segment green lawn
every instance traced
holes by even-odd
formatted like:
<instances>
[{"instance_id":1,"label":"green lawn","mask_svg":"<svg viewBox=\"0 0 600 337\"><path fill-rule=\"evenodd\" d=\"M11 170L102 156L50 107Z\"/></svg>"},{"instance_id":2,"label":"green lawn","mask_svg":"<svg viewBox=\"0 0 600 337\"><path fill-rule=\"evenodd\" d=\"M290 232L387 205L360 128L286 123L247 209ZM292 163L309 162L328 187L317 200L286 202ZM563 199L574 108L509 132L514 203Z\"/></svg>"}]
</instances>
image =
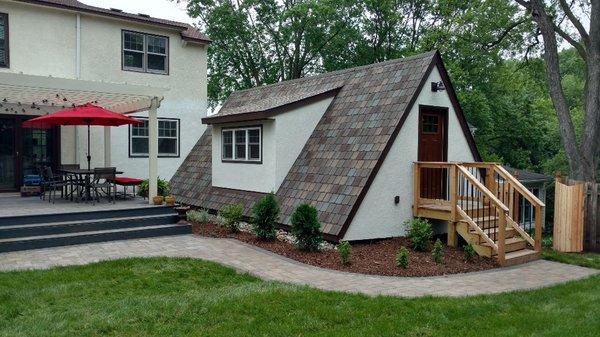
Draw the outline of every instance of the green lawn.
<instances>
[{"instance_id":1,"label":"green lawn","mask_svg":"<svg viewBox=\"0 0 600 337\"><path fill-rule=\"evenodd\" d=\"M318 290L260 280L213 263L190 259L153 258L119 260L83 266L56 268L50 270L0 273L0 336L309 336L523 336L594 336L600 331L600 277L575 282L535 291L462 299L442 298L403 299L384 297L373 298Z\"/></svg>"},{"instance_id":2,"label":"green lawn","mask_svg":"<svg viewBox=\"0 0 600 337\"><path fill-rule=\"evenodd\" d=\"M544 249L542 252L542 258L549 260L565 263L578 265L586 267L600 269L600 254L592 253L563 253L557 252L551 249Z\"/></svg>"}]
</instances>

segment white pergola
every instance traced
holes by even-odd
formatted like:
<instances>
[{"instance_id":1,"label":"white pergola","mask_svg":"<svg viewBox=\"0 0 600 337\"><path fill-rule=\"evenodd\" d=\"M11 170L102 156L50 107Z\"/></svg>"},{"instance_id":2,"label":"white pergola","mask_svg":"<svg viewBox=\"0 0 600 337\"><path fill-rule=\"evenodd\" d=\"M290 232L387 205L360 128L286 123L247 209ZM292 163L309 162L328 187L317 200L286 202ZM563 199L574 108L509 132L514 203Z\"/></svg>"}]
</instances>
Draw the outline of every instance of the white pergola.
<instances>
[{"instance_id":1,"label":"white pergola","mask_svg":"<svg viewBox=\"0 0 600 337\"><path fill-rule=\"evenodd\" d=\"M168 89L123 83L116 83L31 75L16 73L0 72L0 103L4 108L10 106L15 113L21 113L19 110L40 114L46 111L52 111L66 107L88 103L93 103L115 112L126 114L144 111L148 111L149 140L148 174L149 178L149 203L157 193L158 131L157 111ZM111 145L110 127L104 127L105 164L110 165L110 151Z\"/></svg>"}]
</instances>

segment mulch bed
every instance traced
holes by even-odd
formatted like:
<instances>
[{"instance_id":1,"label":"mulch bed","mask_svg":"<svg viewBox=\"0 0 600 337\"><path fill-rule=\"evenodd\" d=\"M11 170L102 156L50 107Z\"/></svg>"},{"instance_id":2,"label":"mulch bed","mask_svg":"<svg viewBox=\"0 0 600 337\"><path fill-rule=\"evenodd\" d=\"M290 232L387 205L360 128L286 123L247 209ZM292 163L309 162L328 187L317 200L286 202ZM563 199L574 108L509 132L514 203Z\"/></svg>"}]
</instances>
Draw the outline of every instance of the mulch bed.
<instances>
[{"instance_id":1,"label":"mulch bed","mask_svg":"<svg viewBox=\"0 0 600 337\"><path fill-rule=\"evenodd\" d=\"M393 276L433 276L480 271L498 267L496 260L477 256L470 261L466 261L462 249L444 246L444 264L438 264L434 262L430 251L424 252L413 251L410 247L410 241L403 237L379 240L367 243L356 243L352 244L351 264L342 266L337 250L326 250L318 252L306 252L300 251L292 244L277 240L268 242L257 239L253 234L246 232L231 233L225 229L209 222L208 224L193 224L193 232L198 235L210 237L233 238L303 263L324 268L356 273ZM398 251L403 245L409 249L409 267L405 269L397 267L395 263L395 257Z\"/></svg>"}]
</instances>

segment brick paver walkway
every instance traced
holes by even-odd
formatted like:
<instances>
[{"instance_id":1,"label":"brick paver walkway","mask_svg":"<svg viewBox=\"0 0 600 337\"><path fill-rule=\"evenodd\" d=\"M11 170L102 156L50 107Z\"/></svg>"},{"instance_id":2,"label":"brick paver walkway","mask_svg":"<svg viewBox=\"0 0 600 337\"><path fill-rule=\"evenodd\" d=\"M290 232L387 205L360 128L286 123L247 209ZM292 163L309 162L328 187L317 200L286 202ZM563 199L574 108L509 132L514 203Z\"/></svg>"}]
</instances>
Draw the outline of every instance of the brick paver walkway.
<instances>
[{"instance_id":1,"label":"brick paver walkway","mask_svg":"<svg viewBox=\"0 0 600 337\"><path fill-rule=\"evenodd\" d=\"M362 275L324 269L303 264L235 240L207 238L190 235L177 236L110 242L6 253L0 254L0 270L26 269L91 263L103 260L127 257L140 257L161 256L198 258L217 262L265 279L312 286L320 289L361 293L371 295L386 295L412 297L429 295L440 296L465 296L537 288L587 277L600 271L587 268L541 260L518 266L473 273L434 277L395 277Z\"/></svg>"}]
</instances>

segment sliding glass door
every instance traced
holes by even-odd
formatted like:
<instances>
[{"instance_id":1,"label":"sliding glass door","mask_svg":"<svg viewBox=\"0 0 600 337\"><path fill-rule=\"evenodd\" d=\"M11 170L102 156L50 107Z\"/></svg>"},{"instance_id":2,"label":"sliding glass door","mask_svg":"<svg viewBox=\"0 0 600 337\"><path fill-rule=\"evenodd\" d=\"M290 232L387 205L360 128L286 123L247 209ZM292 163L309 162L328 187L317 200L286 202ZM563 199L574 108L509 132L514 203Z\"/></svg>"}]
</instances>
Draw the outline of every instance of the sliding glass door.
<instances>
[{"instance_id":1,"label":"sliding glass door","mask_svg":"<svg viewBox=\"0 0 600 337\"><path fill-rule=\"evenodd\" d=\"M16 147L16 120L13 118L0 118L0 190L7 190L14 189L16 185L16 154L17 156Z\"/></svg>"},{"instance_id":2,"label":"sliding glass door","mask_svg":"<svg viewBox=\"0 0 600 337\"><path fill-rule=\"evenodd\" d=\"M50 129L36 129L22 128L21 123L32 117L17 115L0 115L0 191L11 191L18 190L22 184L24 176L39 174L39 167L46 166L50 166L56 169L57 165L60 161L60 130L58 127Z\"/></svg>"}]
</instances>

